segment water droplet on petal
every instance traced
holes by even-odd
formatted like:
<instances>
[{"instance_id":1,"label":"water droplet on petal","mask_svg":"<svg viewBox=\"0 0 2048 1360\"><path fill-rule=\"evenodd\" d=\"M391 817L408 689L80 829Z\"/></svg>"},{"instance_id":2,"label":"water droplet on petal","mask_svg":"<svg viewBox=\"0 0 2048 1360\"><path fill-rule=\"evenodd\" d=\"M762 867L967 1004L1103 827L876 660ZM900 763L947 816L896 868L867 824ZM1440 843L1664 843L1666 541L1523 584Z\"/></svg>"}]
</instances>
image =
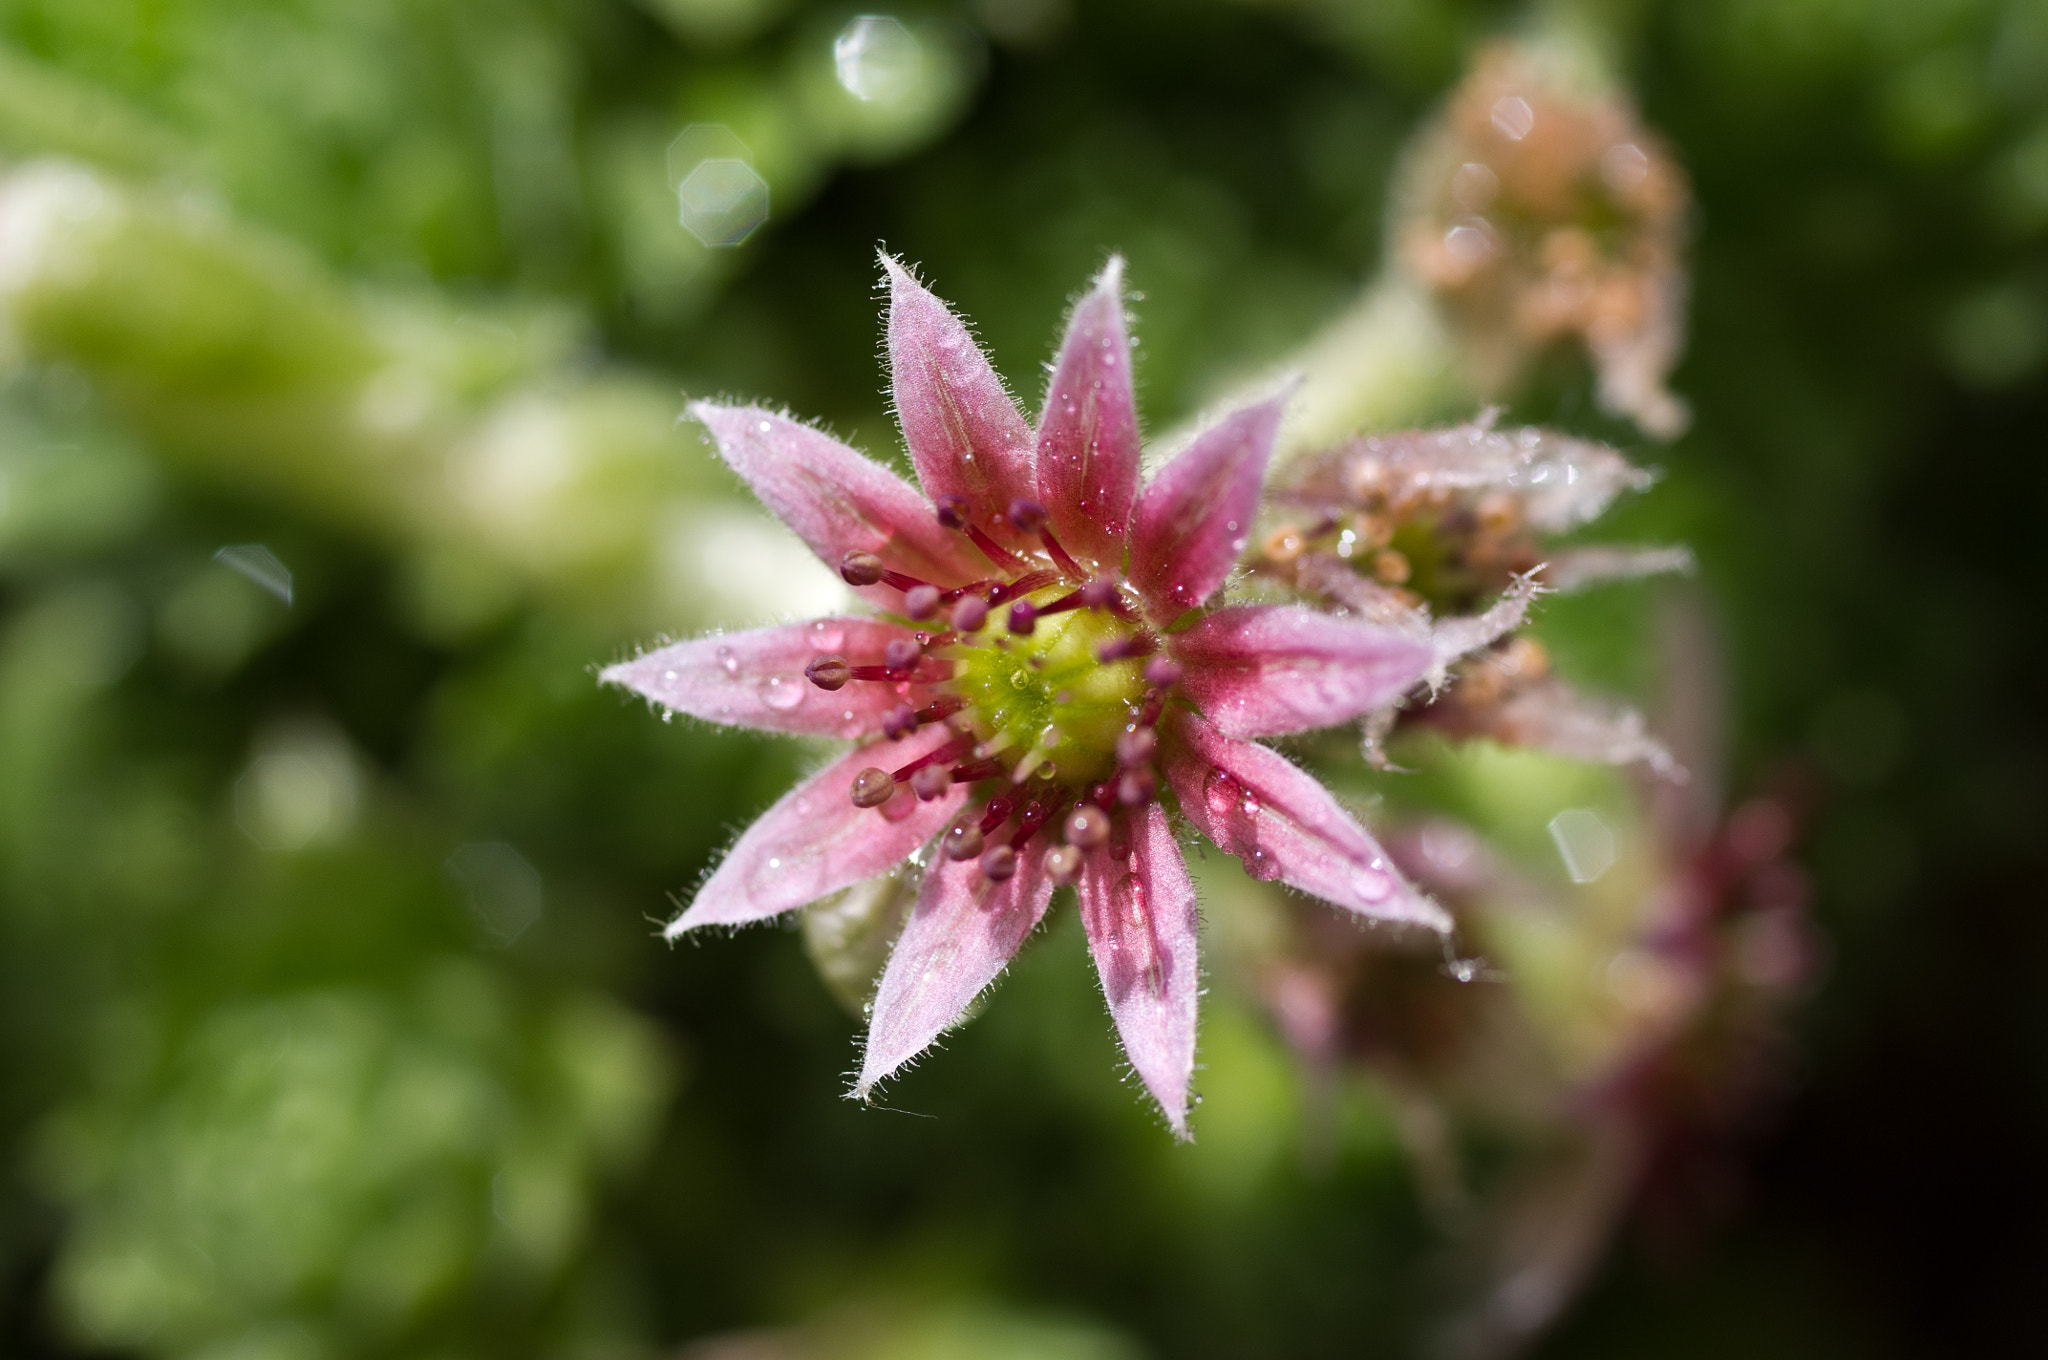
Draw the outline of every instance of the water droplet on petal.
<instances>
[{"instance_id":1,"label":"water droplet on petal","mask_svg":"<svg viewBox=\"0 0 2048 1360\"><path fill-rule=\"evenodd\" d=\"M1225 771L1215 767L1207 775L1204 786L1204 796L1211 813L1219 817L1227 815L1238 798L1239 790L1235 780Z\"/></svg>"},{"instance_id":2,"label":"water droplet on petal","mask_svg":"<svg viewBox=\"0 0 2048 1360\"><path fill-rule=\"evenodd\" d=\"M805 685L797 679L771 676L762 680L756 688L763 706L775 711L785 712L796 708L805 701Z\"/></svg>"},{"instance_id":3,"label":"water droplet on petal","mask_svg":"<svg viewBox=\"0 0 2048 1360\"><path fill-rule=\"evenodd\" d=\"M1385 900L1391 889L1391 882L1386 874L1370 869L1360 869L1352 876L1352 886L1361 899L1369 903L1375 903Z\"/></svg>"},{"instance_id":4,"label":"water droplet on petal","mask_svg":"<svg viewBox=\"0 0 2048 1360\"><path fill-rule=\"evenodd\" d=\"M813 622L811 641L820 651L836 653L841 649L844 640L842 628L828 620L820 620Z\"/></svg>"},{"instance_id":5,"label":"water droplet on petal","mask_svg":"<svg viewBox=\"0 0 2048 1360\"><path fill-rule=\"evenodd\" d=\"M1133 930L1142 930L1147 926L1149 918L1148 900L1144 881L1138 874L1125 874L1116 885L1115 898L1119 912L1125 924Z\"/></svg>"}]
</instances>

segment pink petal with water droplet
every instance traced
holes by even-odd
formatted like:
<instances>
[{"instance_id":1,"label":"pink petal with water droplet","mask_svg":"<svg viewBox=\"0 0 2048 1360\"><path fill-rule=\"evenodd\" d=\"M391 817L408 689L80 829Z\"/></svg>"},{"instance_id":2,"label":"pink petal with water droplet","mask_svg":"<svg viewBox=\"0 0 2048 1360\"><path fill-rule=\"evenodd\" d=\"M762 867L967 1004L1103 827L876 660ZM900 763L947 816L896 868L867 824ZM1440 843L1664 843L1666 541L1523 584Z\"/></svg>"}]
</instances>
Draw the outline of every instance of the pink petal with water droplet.
<instances>
[{"instance_id":1,"label":"pink petal with water droplet","mask_svg":"<svg viewBox=\"0 0 2048 1360\"><path fill-rule=\"evenodd\" d=\"M856 748L795 788L754 822L699 890L689 908L664 930L668 938L707 925L737 925L764 919L811 902L894 868L939 832L964 803L968 787L957 785L929 804L910 799L898 819L852 805L848 791L859 770L874 765L893 767L920 756L952 737L946 729L936 725L900 742Z\"/></svg>"},{"instance_id":2,"label":"pink petal with water droplet","mask_svg":"<svg viewBox=\"0 0 2048 1360\"><path fill-rule=\"evenodd\" d=\"M1054 531L1067 551L1109 573L1121 571L1141 455L1121 288L1123 260L1112 257L1088 294L1073 309L1047 393L1037 435L1037 462L1041 500L1048 509Z\"/></svg>"},{"instance_id":3,"label":"pink petal with water droplet","mask_svg":"<svg viewBox=\"0 0 2048 1360\"><path fill-rule=\"evenodd\" d=\"M1204 430L1144 488L1136 506L1130 549L1129 580L1144 594L1155 620L1164 621L1202 604L1224 583L1250 532L1257 507L1260 486L1279 423L1282 399L1277 398L1232 412Z\"/></svg>"},{"instance_id":4,"label":"pink petal with water droplet","mask_svg":"<svg viewBox=\"0 0 2048 1360\"><path fill-rule=\"evenodd\" d=\"M1317 780L1275 752L1257 744L1225 736L1201 718L1185 711L1176 718L1164 772L1185 816L1218 847L1241 859L1254 878L1278 880L1359 915L1449 931L1451 922L1444 910L1407 884L1368 833Z\"/></svg>"},{"instance_id":5,"label":"pink petal with water droplet","mask_svg":"<svg viewBox=\"0 0 2048 1360\"><path fill-rule=\"evenodd\" d=\"M765 505L785 523L836 573L848 551L874 552L889 568L944 586L965 584L978 579L987 567L963 537L938 525L933 507L901 478L823 432L758 406L733 407L695 401L688 412L711 431L721 457L749 484ZM858 591L873 604L892 609L900 607L901 593L877 584Z\"/></svg>"},{"instance_id":6,"label":"pink petal with water droplet","mask_svg":"<svg viewBox=\"0 0 2048 1360\"><path fill-rule=\"evenodd\" d=\"M1227 736L1246 737L1285 734L1340 724L1390 704L1426 678L1436 657L1428 642L1391 629L1298 606L1253 605L1219 609L1171 640L1171 655L1185 667L1184 690L1213 725Z\"/></svg>"},{"instance_id":7,"label":"pink petal with water droplet","mask_svg":"<svg viewBox=\"0 0 2048 1360\"><path fill-rule=\"evenodd\" d=\"M823 691L806 679L805 666L822 654L842 655L853 665L884 665L884 649L891 640L915 638L911 630L872 618L838 617L703 638L664 647L602 670L600 683L621 685L671 710L716 723L777 732L853 739L879 733L882 717L901 703L920 708L932 698L928 686L914 685L902 694L890 683L850 681L837 691Z\"/></svg>"},{"instance_id":8,"label":"pink petal with water droplet","mask_svg":"<svg viewBox=\"0 0 2048 1360\"><path fill-rule=\"evenodd\" d=\"M894 259L883 256L891 292L887 334L896 415L921 485L932 500L951 494L966 498L975 523L997 540L1013 544L1027 541L996 521L1013 500L1038 496L1034 443L1025 420L964 324L943 301L922 286Z\"/></svg>"},{"instance_id":9,"label":"pink petal with water droplet","mask_svg":"<svg viewBox=\"0 0 2048 1360\"><path fill-rule=\"evenodd\" d=\"M1195 1056L1198 979L1196 895L1179 847L1172 836L1164 810L1155 802L1131 814L1130 859L1121 862L1105 852L1089 854L1078 887L1080 914L1126 1056L1180 1138L1187 1139L1188 1090Z\"/></svg>"},{"instance_id":10,"label":"pink petal with water droplet","mask_svg":"<svg viewBox=\"0 0 2048 1360\"><path fill-rule=\"evenodd\" d=\"M876 996L860 1074L853 1094L864 1099L874 1086L924 1050L964 1012L977 995L994 981L1043 915L1053 887L1043 871L1044 842L1041 837L1018 852L1015 875L999 884L987 880L974 860L940 859L928 869L915 907L891 955Z\"/></svg>"}]
</instances>

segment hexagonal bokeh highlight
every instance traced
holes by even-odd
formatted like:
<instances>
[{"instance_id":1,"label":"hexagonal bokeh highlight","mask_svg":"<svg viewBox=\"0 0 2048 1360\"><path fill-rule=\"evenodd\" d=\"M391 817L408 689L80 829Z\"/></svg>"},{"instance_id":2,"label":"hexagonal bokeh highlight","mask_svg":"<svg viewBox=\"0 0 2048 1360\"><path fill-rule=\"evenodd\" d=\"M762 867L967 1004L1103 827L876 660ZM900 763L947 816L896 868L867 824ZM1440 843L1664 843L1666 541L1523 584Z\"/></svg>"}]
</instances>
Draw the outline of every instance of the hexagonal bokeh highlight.
<instances>
[{"instance_id":1,"label":"hexagonal bokeh highlight","mask_svg":"<svg viewBox=\"0 0 2048 1360\"><path fill-rule=\"evenodd\" d=\"M768 219L770 204L770 186L746 161L733 157L718 157L700 161L677 187L680 225L709 248L738 246Z\"/></svg>"}]
</instances>

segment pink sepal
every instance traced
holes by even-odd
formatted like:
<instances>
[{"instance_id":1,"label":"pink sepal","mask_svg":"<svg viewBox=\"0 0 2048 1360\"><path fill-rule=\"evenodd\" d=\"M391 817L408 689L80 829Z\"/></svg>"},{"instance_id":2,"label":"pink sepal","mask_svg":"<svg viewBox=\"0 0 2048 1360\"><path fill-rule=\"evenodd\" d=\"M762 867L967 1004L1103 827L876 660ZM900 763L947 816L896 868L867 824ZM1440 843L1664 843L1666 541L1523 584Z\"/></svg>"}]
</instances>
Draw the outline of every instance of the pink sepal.
<instances>
[{"instance_id":1,"label":"pink sepal","mask_svg":"<svg viewBox=\"0 0 2048 1360\"><path fill-rule=\"evenodd\" d=\"M1171 640L1172 656L1185 667L1184 691L1215 727L1227 736L1251 737L1283 734L1339 725L1392 703L1428 677L1436 656L1427 639L1299 606L1247 605L1217 610Z\"/></svg>"},{"instance_id":2,"label":"pink sepal","mask_svg":"<svg viewBox=\"0 0 2048 1360\"><path fill-rule=\"evenodd\" d=\"M947 494L965 498L976 526L1011 545L1026 542L1008 528L1007 508L1014 499L1036 499L1038 492L1033 440L1027 424L969 330L944 302L916 281L895 259L883 256L891 293L887 334L896 415L921 485L934 502Z\"/></svg>"},{"instance_id":3,"label":"pink sepal","mask_svg":"<svg viewBox=\"0 0 2048 1360\"><path fill-rule=\"evenodd\" d=\"M1164 769L1186 817L1218 847L1240 859L1254 879L1275 879L1362 916L1423 926L1445 933L1452 927L1448 914L1405 882L1372 838L1322 784L1278 754L1258 744L1228 737L1193 713L1181 713L1175 721L1175 739Z\"/></svg>"},{"instance_id":4,"label":"pink sepal","mask_svg":"<svg viewBox=\"0 0 2048 1360\"><path fill-rule=\"evenodd\" d=\"M1069 552L1111 575L1123 569L1126 536L1137 485L1141 454L1121 287L1123 261L1112 257L1089 292L1074 307L1046 395L1037 436L1037 464L1042 503L1047 507L1055 533Z\"/></svg>"},{"instance_id":5,"label":"pink sepal","mask_svg":"<svg viewBox=\"0 0 2048 1360\"><path fill-rule=\"evenodd\" d=\"M1155 801L1130 815L1130 859L1121 862L1100 849L1088 856L1078 888L1080 914L1125 1054L1181 1139L1188 1139L1188 1090L1195 1058L1198 980L1196 895L1179 847L1173 839L1163 809Z\"/></svg>"},{"instance_id":6,"label":"pink sepal","mask_svg":"<svg viewBox=\"0 0 2048 1360\"><path fill-rule=\"evenodd\" d=\"M1039 838L1018 852L1014 876L998 884L985 878L974 860L937 859L927 871L916 905L892 953L876 995L862 1065L853 1095L864 1100L873 1087L920 1053L959 1018L979 993L994 981L1046 911L1053 886L1043 871L1044 842Z\"/></svg>"},{"instance_id":7,"label":"pink sepal","mask_svg":"<svg viewBox=\"0 0 2048 1360\"><path fill-rule=\"evenodd\" d=\"M1145 597L1155 620L1163 622L1204 603L1225 582L1253 526L1261 483L1279 423L1282 399L1277 398L1232 412L1207 428L1148 484L1138 498L1131 537L1128 579Z\"/></svg>"},{"instance_id":8,"label":"pink sepal","mask_svg":"<svg viewBox=\"0 0 2048 1360\"><path fill-rule=\"evenodd\" d=\"M933 727L900 742L855 748L792 790L752 824L697 893L689 908L663 931L668 939L706 925L737 925L760 920L809 903L894 868L937 834L962 806L968 789L958 785L930 803L921 802L900 786L898 799L878 810L854 807L849 795L854 775L868 766L894 767L925 753L953 736L944 727Z\"/></svg>"},{"instance_id":9,"label":"pink sepal","mask_svg":"<svg viewBox=\"0 0 2048 1360\"><path fill-rule=\"evenodd\" d=\"M933 506L900 478L853 449L818 430L758 406L735 407L695 401L688 412L711 431L721 457L751 486L762 502L836 572L848 551L874 552L888 568L946 587L970 583L986 571L986 564L961 535L939 526ZM881 608L900 609L901 593L884 585L862 587L861 596Z\"/></svg>"},{"instance_id":10,"label":"pink sepal","mask_svg":"<svg viewBox=\"0 0 2048 1360\"><path fill-rule=\"evenodd\" d=\"M808 622L707 637L664 647L602 670L600 683L621 685L666 708L712 722L775 732L852 739L879 733L883 716L901 703L920 708L931 699L928 687L854 681L828 693L808 681L804 669L820 654L841 654L853 665L884 665L884 649L891 639L915 637L910 629L882 621L855 617L829 617Z\"/></svg>"}]
</instances>

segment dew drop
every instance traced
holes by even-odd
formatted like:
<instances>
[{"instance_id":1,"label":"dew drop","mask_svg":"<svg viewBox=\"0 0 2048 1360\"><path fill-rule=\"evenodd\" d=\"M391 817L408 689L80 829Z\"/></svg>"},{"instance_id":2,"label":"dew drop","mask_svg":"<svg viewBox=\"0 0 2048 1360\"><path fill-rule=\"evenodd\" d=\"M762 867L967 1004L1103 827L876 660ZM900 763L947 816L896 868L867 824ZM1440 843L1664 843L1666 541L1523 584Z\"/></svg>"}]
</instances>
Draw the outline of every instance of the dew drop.
<instances>
[{"instance_id":1,"label":"dew drop","mask_svg":"<svg viewBox=\"0 0 2048 1360\"><path fill-rule=\"evenodd\" d=\"M1148 922L1148 902L1144 881L1135 873L1125 875L1118 881L1116 889L1116 900L1125 924L1135 930L1143 930Z\"/></svg>"},{"instance_id":2,"label":"dew drop","mask_svg":"<svg viewBox=\"0 0 2048 1360\"><path fill-rule=\"evenodd\" d=\"M677 671L671 669L663 671L662 680L664 684L673 685L677 682L679 676Z\"/></svg>"},{"instance_id":3,"label":"dew drop","mask_svg":"<svg viewBox=\"0 0 2048 1360\"><path fill-rule=\"evenodd\" d=\"M730 646L719 646L714 653L720 667L728 677L735 676L740 668L737 658Z\"/></svg>"},{"instance_id":4,"label":"dew drop","mask_svg":"<svg viewBox=\"0 0 2048 1360\"><path fill-rule=\"evenodd\" d=\"M1255 794L1247 790L1240 805L1241 811L1248 817L1256 817L1262 810L1260 802Z\"/></svg>"},{"instance_id":5,"label":"dew drop","mask_svg":"<svg viewBox=\"0 0 2048 1360\"><path fill-rule=\"evenodd\" d=\"M799 681L778 676L771 676L762 680L757 687L761 703L771 710L785 712L800 706L805 701L805 686Z\"/></svg>"},{"instance_id":6,"label":"dew drop","mask_svg":"<svg viewBox=\"0 0 2048 1360\"><path fill-rule=\"evenodd\" d=\"M1012 673L1010 681L1014 688L1021 690L1028 688L1031 682L1031 677L1025 669L1020 668Z\"/></svg>"},{"instance_id":7,"label":"dew drop","mask_svg":"<svg viewBox=\"0 0 2048 1360\"><path fill-rule=\"evenodd\" d=\"M766 867L770 870L779 870L782 865L782 860L778 857L772 857L768 859Z\"/></svg>"},{"instance_id":8,"label":"dew drop","mask_svg":"<svg viewBox=\"0 0 2048 1360\"><path fill-rule=\"evenodd\" d=\"M813 623L811 641L820 651L836 653L841 650L844 640L843 629L827 620L819 620Z\"/></svg>"},{"instance_id":9,"label":"dew drop","mask_svg":"<svg viewBox=\"0 0 2048 1360\"><path fill-rule=\"evenodd\" d=\"M1351 884L1361 899L1369 903L1376 903L1384 900L1390 892L1391 882L1387 875L1372 869L1361 869L1354 873Z\"/></svg>"},{"instance_id":10,"label":"dew drop","mask_svg":"<svg viewBox=\"0 0 2048 1360\"><path fill-rule=\"evenodd\" d=\"M1224 770L1216 768L1209 772L1204 785L1204 796L1211 813L1219 817L1228 815L1238 798L1239 791L1235 780Z\"/></svg>"}]
</instances>

